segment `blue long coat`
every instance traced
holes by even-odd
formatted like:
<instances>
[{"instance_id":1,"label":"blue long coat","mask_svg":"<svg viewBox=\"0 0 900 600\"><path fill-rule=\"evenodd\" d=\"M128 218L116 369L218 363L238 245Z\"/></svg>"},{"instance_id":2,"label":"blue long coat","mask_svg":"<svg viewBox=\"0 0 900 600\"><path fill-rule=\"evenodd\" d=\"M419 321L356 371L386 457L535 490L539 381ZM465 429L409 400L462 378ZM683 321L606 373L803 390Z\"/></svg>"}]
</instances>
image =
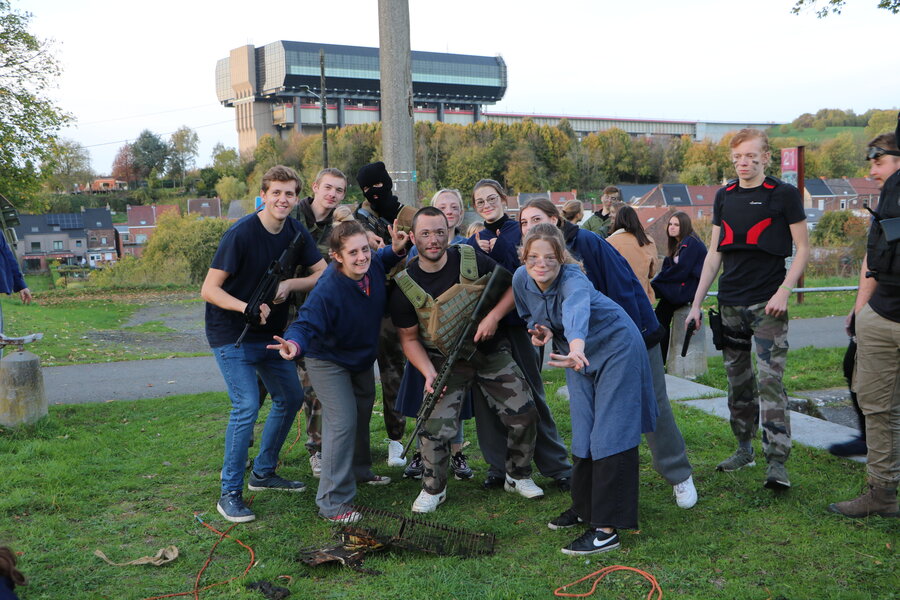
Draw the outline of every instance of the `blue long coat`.
<instances>
[{"instance_id":1,"label":"blue long coat","mask_svg":"<svg viewBox=\"0 0 900 600\"><path fill-rule=\"evenodd\" d=\"M578 265L562 265L559 275L548 290L542 292L522 266L514 273L513 286L518 313L531 329L536 324L546 325L553 333L555 349L561 353L569 353L569 339L585 339L585 355L591 364L581 372L566 368L566 378L570 396L570 411L572 426L572 452L577 457L598 460L638 446L642 433L654 431L657 409L647 354L641 334L628 314L617 304L596 290Z\"/></svg>"}]
</instances>

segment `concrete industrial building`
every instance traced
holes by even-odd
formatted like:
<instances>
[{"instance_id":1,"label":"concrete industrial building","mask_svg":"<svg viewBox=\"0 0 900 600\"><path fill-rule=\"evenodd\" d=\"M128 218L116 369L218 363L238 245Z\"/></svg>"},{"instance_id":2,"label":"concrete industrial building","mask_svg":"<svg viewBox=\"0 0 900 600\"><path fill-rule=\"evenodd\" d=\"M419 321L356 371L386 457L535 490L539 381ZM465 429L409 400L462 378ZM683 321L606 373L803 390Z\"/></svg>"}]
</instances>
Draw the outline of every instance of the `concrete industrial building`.
<instances>
[{"instance_id":1,"label":"concrete industrial building","mask_svg":"<svg viewBox=\"0 0 900 600\"><path fill-rule=\"evenodd\" d=\"M252 152L263 135L282 136L291 132L320 133L322 129L320 67L320 51L324 51L325 72L326 124L330 127L380 122L379 48L278 41L259 47L249 45L236 48L217 62L215 73L217 98L225 106L234 108L240 153ZM717 142L726 133L745 127L768 128L776 123L711 122L499 113L486 112L483 107L501 101L507 87L507 68L502 56L493 57L413 51L411 59L413 94L409 104L416 121L444 122L465 125L484 120L511 124L527 118L539 125L556 125L565 117L579 137L617 127L635 136L691 136L694 140L710 139Z\"/></svg>"}]
</instances>

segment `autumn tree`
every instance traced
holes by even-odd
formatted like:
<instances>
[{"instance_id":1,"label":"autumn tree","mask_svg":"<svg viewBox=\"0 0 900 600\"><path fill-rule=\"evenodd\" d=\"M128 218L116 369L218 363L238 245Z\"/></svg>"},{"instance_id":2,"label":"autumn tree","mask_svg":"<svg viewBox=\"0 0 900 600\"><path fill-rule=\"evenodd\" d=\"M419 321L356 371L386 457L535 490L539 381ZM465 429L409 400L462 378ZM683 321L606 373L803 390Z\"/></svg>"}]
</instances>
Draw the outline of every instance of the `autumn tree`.
<instances>
[{"instance_id":1,"label":"autumn tree","mask_svg":"<svg viewBox=\"0 0 900 600\"><path fill-rule=\"evenodd\" d=\"M60 73L59 65L51 52L47 41L39 39L27 30L32 14L12 9L8 0L0 0L0 192L15 203L30 196L39 186L39 174L36 166L49 158L56 132L70 120L70 116L61 110L46 94L55 83Z\"/></svg>"},{"instance_id":2,"label":"autumn tree","mask_svg":"<svg viewBox=\"0 0 900 600\"><path fill-rule=\"evenodd\" d=\"M893 132L897 126L897 109L892 110L881 110L873 112L868 121L865 130L865 134L866 142L883 133Z\"/></svg>"},{"instance_id":3,"label":"autumn tree","mask_svg":"<svg viewBox=\"0 0 900 600\"><path fill-rule=\"evenodd\" d=\"M199 140L198 134L187 126L182 126L171 135L169 146L170 148L170 154L168 158L168 172L170 177L175 178L180 178L183 186L185 179L186 173L190 170L194 168L194 162L198 152Z\"/></svg>"},{"instance_id":4,"label":"autumn tree","mask_svg":"<svg viewBox=\"0 0 900 600\"><path fill-rule=\"evenodd\" d=\"M133 151L133 145L125 143L118 151L112 164L111 175L115 179L124 181L130 184L138 179L138 174Z\"/></svg>"},{"instance_id":5,"label":"autumn tree","mask_svg":"<svg viewBox=\"0 0 900 600\"><path fill-rule=\"evenodd\" d=\"M44 182L44 186L47 191L59 193L67 193L75 190L76 185L88 185L94 176L91 166L89 152L82 145L75 141L66 139L57 139L52 141L49 155L41 165L41 172Z\"/></svg>"}]
</instances>

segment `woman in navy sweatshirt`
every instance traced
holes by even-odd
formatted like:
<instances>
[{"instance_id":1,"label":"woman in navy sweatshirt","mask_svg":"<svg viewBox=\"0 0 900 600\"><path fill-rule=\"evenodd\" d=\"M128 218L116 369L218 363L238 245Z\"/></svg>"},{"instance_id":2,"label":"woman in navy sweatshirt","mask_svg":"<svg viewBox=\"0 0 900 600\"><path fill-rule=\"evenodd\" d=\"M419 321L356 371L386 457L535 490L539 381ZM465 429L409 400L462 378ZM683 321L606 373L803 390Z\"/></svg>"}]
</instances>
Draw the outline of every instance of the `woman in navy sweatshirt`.
<instances>
[{"instance_id":1,"label":"woman in navy sweatshirt","mask_svg":"<svg viewBox=\"0 0 900 600\"><path fill-rule=\"evenodd\" d=\"M666 331L660 345L664 364L666 362L669 342L669 333L674 313L679 308L691 304L699 282L703 264L707 254L707 248L693 230L691 219L685 212L677 211L670 217L667 225L668 251L661 270L651 283L656 295L659 299L655 312L660 323Z\"/></svg>"},{"instance_id":2,"label":"woman in navy sweatshirt","mask_svg":"<svg viewBox=\"0 0 900 600\"><path fill-rule=\"evenodd\" d=\"M335 224L330 241L331 263L299 311L297 319L270 349L278 349L283 358L290 360L305 356L308 374L323 406L322 469L316 500L320 516L332 522L353 523L361 516L347 507L355 498L357 481L379 486L389 483L391 478L372 474L369 438L369 424L375 397L374 363L377 351L381 321L386 302L386 272L400 261L405 252L407 233L398 230L396 220L392 231L393 245L372 253L365 230L355 219Z\"/></svg>"}]
</instances>

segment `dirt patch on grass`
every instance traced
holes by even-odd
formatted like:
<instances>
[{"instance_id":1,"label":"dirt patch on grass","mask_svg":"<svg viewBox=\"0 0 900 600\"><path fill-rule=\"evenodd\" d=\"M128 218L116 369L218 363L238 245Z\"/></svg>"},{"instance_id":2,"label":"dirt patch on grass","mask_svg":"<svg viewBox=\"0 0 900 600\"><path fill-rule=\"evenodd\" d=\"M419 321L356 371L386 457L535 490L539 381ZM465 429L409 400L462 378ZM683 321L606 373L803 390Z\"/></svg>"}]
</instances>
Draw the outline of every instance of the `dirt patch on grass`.
<instances>
[{"instance_id":1,"label":"dirt patch on grass","mask_svg":"<svg viewBox=\"0 0 900 600\"><path fill-rule=\"evenodd\" d=\"M205 306L203 302L192 301L197 294L177 293L156 294L151 297L145 294L130 294L115 297L117 301L146 304L134 313L122 330L105 330L87 333L87 338L91 341L119 347L125 352L134 353L188 353L209 352L204 330ZM172 331L156 332L136 331L128 330L152 322L160 322Z\"/></svg>"}]
</instances>

